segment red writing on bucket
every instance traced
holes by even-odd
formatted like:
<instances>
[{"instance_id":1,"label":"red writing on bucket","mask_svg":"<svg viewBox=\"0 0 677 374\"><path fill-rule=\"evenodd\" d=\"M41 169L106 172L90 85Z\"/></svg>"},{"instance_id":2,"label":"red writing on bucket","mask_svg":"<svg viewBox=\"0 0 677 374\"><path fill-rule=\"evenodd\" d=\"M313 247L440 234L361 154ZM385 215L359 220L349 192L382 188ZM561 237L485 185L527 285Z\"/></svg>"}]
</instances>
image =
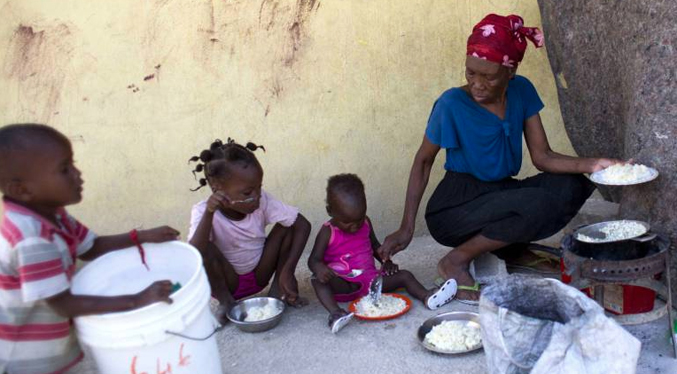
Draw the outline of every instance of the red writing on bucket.
<instances>
[{"instance_id":1,"label":"red writing on bucket","mask_svg":"<svg viewBox=\"0 0 677 374\"><path fill-rule=\"evenodd\" d=\"M134 356L131 363L130 368L130 374L173 374L171 362L161 360L160 358L156 358L155 367L155 371L142 371L137 368L137 364L140 360L138 356ZM175 364L174 368L186 367L190 365L190 360L191 356L184 354L184 344L182 343L179 349L178 360Z\"/></svg>"}]
</instances>

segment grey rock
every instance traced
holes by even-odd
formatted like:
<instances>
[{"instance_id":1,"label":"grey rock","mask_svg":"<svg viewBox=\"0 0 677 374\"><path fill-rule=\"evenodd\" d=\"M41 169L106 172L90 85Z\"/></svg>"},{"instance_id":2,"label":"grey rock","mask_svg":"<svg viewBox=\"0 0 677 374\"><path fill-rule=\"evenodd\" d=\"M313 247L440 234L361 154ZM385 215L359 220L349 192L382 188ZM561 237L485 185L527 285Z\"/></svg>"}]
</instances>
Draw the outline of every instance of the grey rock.
<instances>
[{"instance_id":1,"label":"grey rock","mask_svg":"<svg viewBox=\"0 0 677 374\"><path fill-rule=\"evenodd\" d=\"M558 86L559 99L566 129L576 151L580 156L628 159L656 168L660 173L659 178L649 183L626 187L599 187L605 198L620 203L620 217L649 221L654 231L668 234L673 244L673 253L677 239L677 190L674 185L677 180L677 89L675 68L677 41L677 2L670 0L637 0L633 1L611 0L590 1L584 0L539 0L548 55ZM677 255L672 255L672 284L677 284Z\"/></svg>"}]
</instances>

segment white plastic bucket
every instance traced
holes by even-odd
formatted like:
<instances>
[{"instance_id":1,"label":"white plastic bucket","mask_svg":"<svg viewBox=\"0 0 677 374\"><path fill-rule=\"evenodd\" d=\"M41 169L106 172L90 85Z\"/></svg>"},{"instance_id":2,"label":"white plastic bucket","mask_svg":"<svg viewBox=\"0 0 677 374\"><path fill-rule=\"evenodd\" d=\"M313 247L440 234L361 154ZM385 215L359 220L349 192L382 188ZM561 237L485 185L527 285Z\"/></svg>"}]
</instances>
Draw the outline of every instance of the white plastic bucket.
<instances>
[{"instance_id":1,"label":"white plastic bucket","mask_svg":"<svg viewBox=\"0 0 677 374\"><path fill-rule=\"evenodd\" d=\"M223 374L214 333L219 326L209 308L210 289L199 252L190 245L176 241L158 244L144 244L149 271L141 263L139 252L135 247L109 253L88 264L73 277L71 293L81 295L114 296L137 293L156 281L166 279L179 283L183 286L171 295L174 304L156 303L133 311L86 316L75 318L75 324L80 342L89 347L101 374Z\"/></svg>"}]
</instances>

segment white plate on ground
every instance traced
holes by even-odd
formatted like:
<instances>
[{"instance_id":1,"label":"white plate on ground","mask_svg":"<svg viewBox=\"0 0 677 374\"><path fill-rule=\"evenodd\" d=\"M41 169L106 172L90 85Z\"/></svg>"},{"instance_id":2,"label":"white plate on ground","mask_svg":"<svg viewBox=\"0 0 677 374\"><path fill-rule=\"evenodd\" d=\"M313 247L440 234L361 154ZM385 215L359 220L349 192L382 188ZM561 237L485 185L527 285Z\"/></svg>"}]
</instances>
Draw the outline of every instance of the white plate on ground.
<instances>
[{"instance_id":1,"label":"white plate on ground","mask_svg":"<svg viewBox=\"0 0 677 374\"><path fill-rule=\"evenodd\" d=\"M645 175L637 179L631 181L625 182L613 182L607 181L605 177L607 169L604 169L590 174L590 180L595 183L605 185L613 185L617 186L628 185L632 185L644 183L654 180L658 177L659 173L655 168L647 167L649 172Z\"/></svg>"}]
</instances>

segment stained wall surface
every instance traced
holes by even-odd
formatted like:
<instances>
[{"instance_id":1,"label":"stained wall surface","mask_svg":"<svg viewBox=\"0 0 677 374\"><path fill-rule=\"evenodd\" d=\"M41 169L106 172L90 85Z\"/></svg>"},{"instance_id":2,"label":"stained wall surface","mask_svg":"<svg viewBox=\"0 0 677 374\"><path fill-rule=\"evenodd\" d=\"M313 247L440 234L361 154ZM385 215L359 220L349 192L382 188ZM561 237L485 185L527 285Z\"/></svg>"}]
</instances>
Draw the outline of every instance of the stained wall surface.
<instances>
[{"instance_id":1,"label":"stained wall surface","mask_svg":"<svg viewBox=\"0 0 677 374\"><path fill-rule=\"evenodd\" d=\"M447 88L464 84L465 41L473 25L488 13L521 14L529 26L541 26L537 0L510 1L438 0L386 1L242 0L121 0L113 2L65 0L56 2L0 0L0 123L45 122L66 133L73 143L78 167L82 169L85 181L84 201L69 210L99 233L112 233L167 223L186 233L191 205L208 196L208 191L190 192L197 184L186 161L216 138L258 142L268 151L257 155L265 168L264 187L279 199L299 207L316 228L325 220L324 191L327 176L348 171L361 175L367 187L369 213L381 238L399 225L409 169L435 99ZM560 115L555 84L545 51L530 48L518 72L532 80L546 105L542 117L553 149L573 155ZM427 197L443 174L442 155L435 164ZM525 148L525 160L520 177L535 173ZM419 233L426 229L419 220Z\"/></svg>"}]
</instances>

